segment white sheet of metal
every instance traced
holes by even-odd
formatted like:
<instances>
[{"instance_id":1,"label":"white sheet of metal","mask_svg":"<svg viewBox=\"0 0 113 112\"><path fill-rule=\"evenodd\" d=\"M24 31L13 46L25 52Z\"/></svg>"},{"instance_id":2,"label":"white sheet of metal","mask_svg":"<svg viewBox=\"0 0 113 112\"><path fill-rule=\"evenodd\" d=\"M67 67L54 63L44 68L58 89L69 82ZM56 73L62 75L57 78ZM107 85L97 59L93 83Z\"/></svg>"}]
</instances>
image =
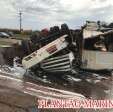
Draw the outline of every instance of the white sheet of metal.
<instances>
[{"instance_id":1,"label":"white sheet of metal","mask_svg":"<svg viewBox=\"0 0 113 112\"><path fill-rule=\"evenodd\" d=\"M43 60L54 54L59 51L67 47L68 44L65 39L68 35L65 35L61 36L61 37L57 39L45 46L36 51L24 58L23 57L22 63L25 69L26 68L27 69L39 63Z\"/></svg>"},{"instance_id":2,"label":"white sheet of metal","mask_svg":"<svg viewBox=\"0 0 113 112\"><path fill-rule=\"evenodd\" d=\"M105 52L97 51L83 50L82 59L83 65L82 63L82 68L91 69L97 70L102 69L113 69L113 52Z\"/></svg>"},{"instance_id":3,"label":"white sheet of metal","mask_svg":"<svg viewBox=\"0 0 113 112\"><path fill-rule=\"evenodd\" d=\"M71 51L70 53L60 56L53 57L48 59L45 59L45 60L41 62L41 68L46 71L53 72L62 72L60 71L65 72L73 70L72 69L72 62L74 59L74 55Z\"/></svg>"},{"instance_id":4,"label":"white sheet of metal","mask_svg":"<svg viewBox=\"0 0 113 112\"><path fill-rule=\"evenodd\" d=\"M104 33L100 32L100 31L89 30L85 30L84 28L83 33L83 37L84 39L91 38L95 36L97 36Z\"/></svg>"}]
</instances>

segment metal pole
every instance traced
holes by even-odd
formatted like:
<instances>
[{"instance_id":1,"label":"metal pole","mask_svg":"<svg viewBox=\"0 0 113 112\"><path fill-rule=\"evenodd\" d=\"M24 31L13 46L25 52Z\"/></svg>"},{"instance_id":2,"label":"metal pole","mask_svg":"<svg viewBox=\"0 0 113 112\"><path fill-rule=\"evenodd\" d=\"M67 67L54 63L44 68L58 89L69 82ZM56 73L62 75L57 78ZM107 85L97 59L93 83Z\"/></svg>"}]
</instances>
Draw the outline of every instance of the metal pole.
<instances>
[{"instance_id":1,"label":"metal pole","mask_svg":"<svg viewBox=\"0 0 113 112\"><path fill-rule=\"evenodd\" d=\"M22 30L22 12L20 10L19 14L19 18L20 28L20 34Z\"/></svg>"}]
</instances>

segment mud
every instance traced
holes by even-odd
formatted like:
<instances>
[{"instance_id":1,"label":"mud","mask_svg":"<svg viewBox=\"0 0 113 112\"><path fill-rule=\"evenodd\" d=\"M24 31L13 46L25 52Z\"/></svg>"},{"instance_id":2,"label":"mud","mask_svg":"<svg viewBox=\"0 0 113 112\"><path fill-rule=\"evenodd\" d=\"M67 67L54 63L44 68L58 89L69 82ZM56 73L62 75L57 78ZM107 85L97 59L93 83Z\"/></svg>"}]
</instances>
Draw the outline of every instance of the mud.
<instances>
[{"instance_id":1,"label":"mud","mask_svg":"<svg viewBox=\"0 0 113 112\"><path fill-rule=\"evenodd\" d=\"M76 99L82 99L86 98L93 99L112 99L113 97L113 77L109 75L103 74L105 75L94 74L86 72L87 73L82 72L79 74L70 74L68 73L56 75L44 74L46 75L33 75L33 74L26 77L18 77L12 74L5 74L1 73L0 76L0 111L3 112L36 112L38 111L37 106L37 99L63 99L73 98ZM85 109L87 110L81 109L76 110L74 109L55 109L51 110L48 109L44 110L40 110L40 112L54 112L52 111L59 112L61 111L72 112L113 112L113 110L99 110L89 109L91 110Z\"/></svg>"}]
</instances>

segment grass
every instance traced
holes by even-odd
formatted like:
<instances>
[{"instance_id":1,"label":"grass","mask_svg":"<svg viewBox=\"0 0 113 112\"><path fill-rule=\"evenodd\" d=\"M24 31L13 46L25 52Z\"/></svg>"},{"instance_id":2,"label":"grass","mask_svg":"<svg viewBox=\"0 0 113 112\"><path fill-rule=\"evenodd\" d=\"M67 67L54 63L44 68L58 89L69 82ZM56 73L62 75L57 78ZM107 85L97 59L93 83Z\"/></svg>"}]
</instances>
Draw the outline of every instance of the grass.
<instances>
[{"instance_id":1,"label":"grass","mask_svg":"<svg viewBox=\"0 0 113 112\"><path fill-rule=\"evenodd\" d=\"M20 34L16 34L15 33L14 38L22 40L23 39L29 39L30 35Z\"/></svg>"},{"instance_id":2,"label":"grass","mask_svg":"<svg viewBox=\"0 0 113 112\"><path fill-rule=\"evenodd\" d=\"M13 45L15 43L17 43L15 42L21 40L25 39L29 39L30 35L24 34L14 34L14 35L11 40L11 37L10 39L6 38L0 38L0 47L9 47Z\"/></svg>"}]
</instances>

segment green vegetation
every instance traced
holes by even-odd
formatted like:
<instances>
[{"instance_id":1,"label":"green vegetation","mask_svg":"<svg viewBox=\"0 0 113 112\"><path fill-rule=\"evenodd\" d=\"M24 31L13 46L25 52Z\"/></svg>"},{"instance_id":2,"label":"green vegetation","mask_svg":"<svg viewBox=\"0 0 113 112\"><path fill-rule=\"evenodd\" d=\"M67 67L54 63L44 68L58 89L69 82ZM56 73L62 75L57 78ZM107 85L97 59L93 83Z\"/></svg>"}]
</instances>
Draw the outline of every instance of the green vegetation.
<instances>
[{"instance_id":1,"label":"green vegetation","mask_svg":"<svg viewBox=\"0 0 113 112\"><path fill-rule=\"evenodd\" d=\"M22 40L23 39L29 39L30 35L26 34L14 34L13 38L14 37L16 39Z\"/></svg>"}]
</instances>

